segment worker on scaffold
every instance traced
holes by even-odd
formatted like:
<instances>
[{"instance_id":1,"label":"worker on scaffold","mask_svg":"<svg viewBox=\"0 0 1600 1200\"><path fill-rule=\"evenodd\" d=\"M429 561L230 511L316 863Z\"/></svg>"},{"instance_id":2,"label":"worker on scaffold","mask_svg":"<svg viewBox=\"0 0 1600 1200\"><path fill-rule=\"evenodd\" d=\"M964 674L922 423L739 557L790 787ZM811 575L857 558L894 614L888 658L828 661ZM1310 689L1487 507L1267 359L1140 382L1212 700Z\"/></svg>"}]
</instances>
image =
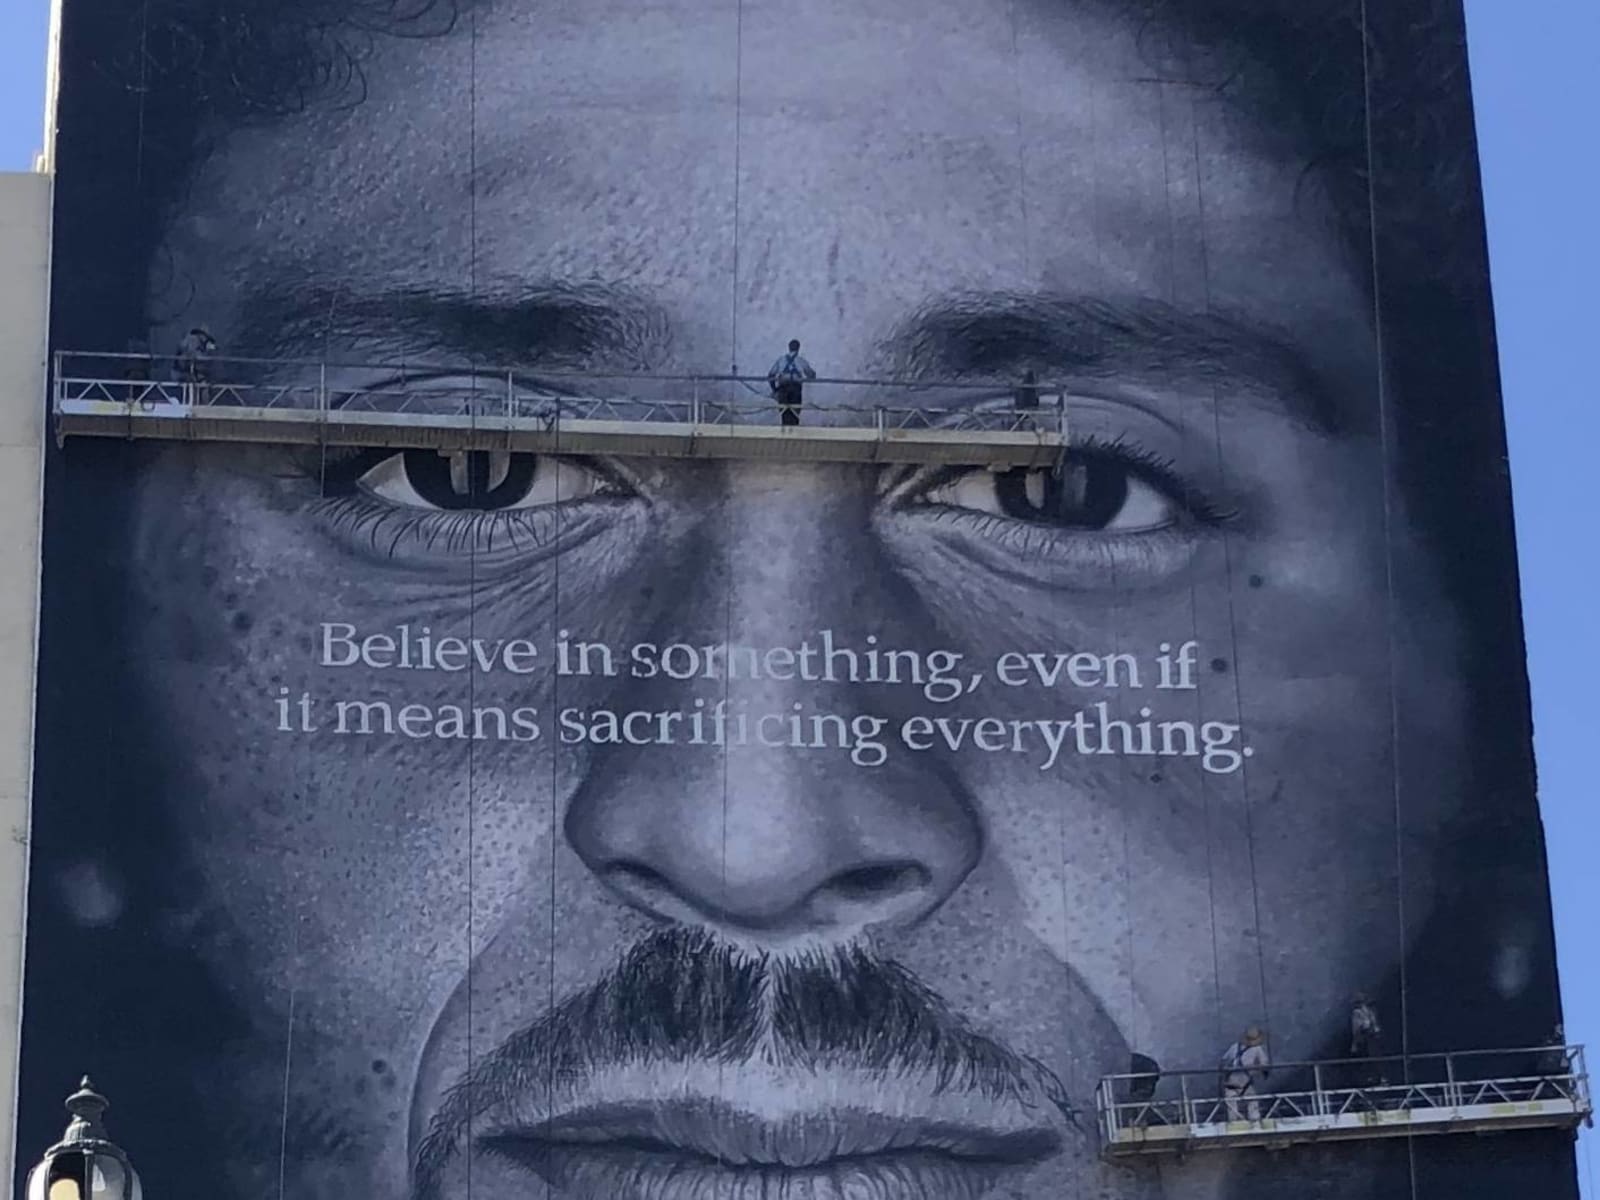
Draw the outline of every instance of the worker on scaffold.
<instances>
[{"instance_id":1,"label":"worker on scaffold","mask_svg":"<svg viewBox=\"0 0 1600 1200\"><path fill-rule=\"evenodd\" d=\"M1261 1121L1261 1105L1257 1097L1264 1088L1269 1075L1270 1056L1267 1050L1265 1033L1257 1026L1251 1026L1224 1054L1220 1063L1228 1120L1233 1122L1241 1119L1241 1098L1250 1097L1243 1107L1245 1114L1252 1123Z\"/></svg>"},{"instance_id":2,"label":"worker on scaffold","mask_svg":"<svg viewBox=\"0 0 1600 1200\"><path fill-rule=\"evenodd\" d=\"M183 402L187 405L203 404L208 402L212 360L219 346L205 327L196 325L180 341L175 354L175 366L182 386Z\"/></svg>"},{"instance_id":3,"label":"worker on scaffold","mask_svg":"<svg viewBox=\"0 0 1600 1200\"><path fill-rule=\"evenodd\" d=\"M1382 1064L1376 1061L1382 1054L1382 1030L1377 1009L1368 994L1358 991L1352 996L1350 1014L1350 1057L1358 1063L1358 1073L1363 1086L1380 1086L1386 1083Z\"/></svg>"},{"instance_id":4,"label":"worker on scaffold","mask_svg":"<svg viewBox=\"0 0 1600 1200\"><path fill-rule=\"evenodd\" d=\"M816 373L807 360L799 354L801 343L793 338L788 344L788 351L773 363L767 377L772 392L779 406L782 426L799 426L801 410L804 382L816 379Z\"/></svg>"}]
</instances>

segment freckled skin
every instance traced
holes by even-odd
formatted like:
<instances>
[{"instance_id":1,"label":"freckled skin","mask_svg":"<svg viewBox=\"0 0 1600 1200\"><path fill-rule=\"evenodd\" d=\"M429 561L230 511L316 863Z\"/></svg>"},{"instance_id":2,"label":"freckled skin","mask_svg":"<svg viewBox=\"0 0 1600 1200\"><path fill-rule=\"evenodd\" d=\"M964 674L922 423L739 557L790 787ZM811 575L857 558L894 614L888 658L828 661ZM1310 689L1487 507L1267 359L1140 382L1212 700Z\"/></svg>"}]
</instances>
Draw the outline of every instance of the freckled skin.
<instances>
[{"instance_id":1,"label":"freckled skin","mask_svg":"<svg viewBox=\"0 0 1600 1200\"><path fill-rule=\"evenodd\" d=\"M175 728L182 818L221 933L200 949L261 1035L236 1084L245 1108L277 1113L292 996L291 1102L309 1131L290 1147L291 1195L402 1197L408 1139L470 1059L594 979L658 919L694 922L757 949L868 937L982 1029L1054 1069L1080 1103L1136 1049L1169 1066L1206 1066L1247 1021L1269 1021L1278 1059L1308 1056L1343 1018L1340 998L1391 968L1408 933L1396 924L1390 701L1433 735L1406 753L1435 761L1442 799L1461 745L1452 626L1436 593L1387 593L1383 543L1415 553L1399 509L1385 518L1381 447L1367 434L1323 435L1247 400L1294 384L1172 371L1084 382L1086 429L1147 450L1234 516L1153 536L1049 531L911 493L892 501L871 469L675 462L632 464L619 492L513 516L521 536L456 553L408 535L381 499L319 499L317 471L276 450L176 447L163 452L138 495L140 642L152 703ZM406 344L394 329L329 321L330 341L251 325L251 297L268 283L504 291L546 280L622 285L662 307L671 327L650 366L665 371L762 370L791 335L826 376L881 372L885 338L931 299L954 292L1056 290L1224 309L1292 339L1365 429L1373 427L1375 359L1359 281L1296 157L1223 104L1145 82L1130 32L1072 5L1008 6L947 0L744 4L744 70L735 72L733 11L676 3L496 6L467 38L375 42L364 103L231 134L203 169L166 239L190 303L161 338L203 316L228 353L375 356ZM1069 757L1047 774L1029 756L903 752L868 770L837 754L557 745L558 709L683 707L697 694L759 711L1050 718L1103 698L1120 714L1241 722L1253 756L1239 773L1209 774L1192 758ZM590 641L791 644L827 628L849 643L950 650L992 677L975 696L941 708L912 692L764 681L686 689L657 682L317 668L317 627L323 621L535 642L549 657L559 630ZM316 694L322 723L336 699L538 708L544 733L534 744L288 734L275 730L278 689ZM1195 692L1002 690L992 664L1004 652L1132 652L1149 668L1160 643L1200 642ZM1222 1186L1208 1163L1127 1173L1075 1149L1004 1185L1005 1196L1206 1197ZM919 864L923 890L816 917L839 871L892 858ZM617 860L646 862L668 885L646 897L606 873ZM277 1161L239 1164L241 1187L276 1181ZM466 72L475 46L478 98L469 141Z\"/></svg>"}]
</instances>

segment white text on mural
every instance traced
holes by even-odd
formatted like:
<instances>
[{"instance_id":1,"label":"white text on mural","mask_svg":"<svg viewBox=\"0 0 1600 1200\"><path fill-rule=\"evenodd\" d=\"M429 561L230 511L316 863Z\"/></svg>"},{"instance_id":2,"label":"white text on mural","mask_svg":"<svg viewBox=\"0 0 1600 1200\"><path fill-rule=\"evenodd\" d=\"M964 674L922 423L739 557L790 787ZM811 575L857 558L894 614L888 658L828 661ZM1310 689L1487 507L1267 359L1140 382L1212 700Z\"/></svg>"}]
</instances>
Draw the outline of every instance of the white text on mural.
<instances>
[{"instance_id":1,"label":"white text on mural","mask_svg":"<svg viewBox=\"0 0 1600 1200\"><path fill-rule=\"evenodd\" d=\"M558 628L544 638L440 631L422 623L363 630L354 623L331 621L318 626L314 667L321 678L361 683L358 692L345 686L277 687L274 724L278 733L424 741L536 744L598 752L677 751L837 753L862 769L882 768L898 754L1004 758L1051 772L1067 763L1127 759L1182 759L1211 774L1237 773L1254 753L1244 742L1234 687L1201 688L1199 640L1160 642L1149 648L1019 647L978 652L888 645L875 634L817 630L779 644L697 639L608 640ZM1213 674L1226 671L1226 660L1211 659Z\"/></svg>"}]
</instances>

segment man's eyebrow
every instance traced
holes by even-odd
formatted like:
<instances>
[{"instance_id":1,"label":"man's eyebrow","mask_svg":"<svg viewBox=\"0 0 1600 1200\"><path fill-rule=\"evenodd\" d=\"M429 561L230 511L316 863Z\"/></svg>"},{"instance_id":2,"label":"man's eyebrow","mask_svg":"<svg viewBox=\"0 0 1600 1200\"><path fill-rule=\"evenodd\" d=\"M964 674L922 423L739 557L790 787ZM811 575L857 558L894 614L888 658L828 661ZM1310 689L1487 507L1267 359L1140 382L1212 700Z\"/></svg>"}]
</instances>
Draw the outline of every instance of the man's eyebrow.
<instances>
[{"instance_id":1,"label":"man's eyebrow","mask_svg":"<svg viewBox=\"0 0 1600 1200\"><path fill-rule=\"evenodd\" d=\"M266 356L351 358L370 352L377 361L394 357L502 365L556 364L577 369L598 362L613 370L645 370L663 360L671 342L668 323L659 308L623 291L600 286L558 283L519 289L512 295L415 288L363 292L339 287L255 292L243 313L240 352Z\"/></svg>"},{"instance_id":2,"label":"man's eyebrow","mask_svg":"<svg viewBox=\"0 0 1600 1200\"><path fill-rule=\"evenodd\" d=\"M942 299L903 322L882 347L888 369L900 378L958 380L971 378L1015 381L1024 369L1033 369L1042 383L1059 382L1062 375L1172 374L1175 380L1218 382L1246 377L1261 381L1274 398L1273 407L1327 435L1346 434L1359 424L1288 337L1225 313L1186 310L1159 300L1141 298L1123 302L1069 296L968 293Z\"/></svg>"}]
</instances>

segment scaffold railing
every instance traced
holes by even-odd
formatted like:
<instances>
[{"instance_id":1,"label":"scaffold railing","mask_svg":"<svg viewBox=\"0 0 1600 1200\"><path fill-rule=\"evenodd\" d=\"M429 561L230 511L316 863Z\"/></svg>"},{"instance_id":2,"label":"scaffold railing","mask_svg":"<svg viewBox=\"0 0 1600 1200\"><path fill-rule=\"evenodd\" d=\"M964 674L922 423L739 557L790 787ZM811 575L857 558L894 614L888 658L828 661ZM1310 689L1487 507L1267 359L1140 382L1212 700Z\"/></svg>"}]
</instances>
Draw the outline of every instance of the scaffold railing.
<instances>
[{"instance_id":1,"label":"scaffold railing","mask_svg":"<svg viewBox=\"0 0 1600 1200\"><path fill-rule=\"evenodd\" d=\"M1100 1080L1097 1104L1103 1151L1109 1157L1469 1132L1480 1134L1534 1128L1572 1129L1592 1119L1592 1105L1583 1047L1575 1045L1274 1064L1243 1093L1228 1094L1222 1069L1112 1075Z\"/></svg>"},{"instance_id":2,"label":"scaffold railing","mask_svg":"<svg viewBox=\"0 0 1600 1200\"><path fill-rule=\"evenodd\" d=\"M817 461L934 462L1036 467L1054 465L1067 439L1066 388L1033 382L819 379L805 382L800 405L781 404L765 377L568 371L396 362L371 364L242 358L158 359L143 355L58 352L55 357L53 408L59 441L69 435L179 439L722 458L762 457Z\"/></svg>"}]
</instances>

